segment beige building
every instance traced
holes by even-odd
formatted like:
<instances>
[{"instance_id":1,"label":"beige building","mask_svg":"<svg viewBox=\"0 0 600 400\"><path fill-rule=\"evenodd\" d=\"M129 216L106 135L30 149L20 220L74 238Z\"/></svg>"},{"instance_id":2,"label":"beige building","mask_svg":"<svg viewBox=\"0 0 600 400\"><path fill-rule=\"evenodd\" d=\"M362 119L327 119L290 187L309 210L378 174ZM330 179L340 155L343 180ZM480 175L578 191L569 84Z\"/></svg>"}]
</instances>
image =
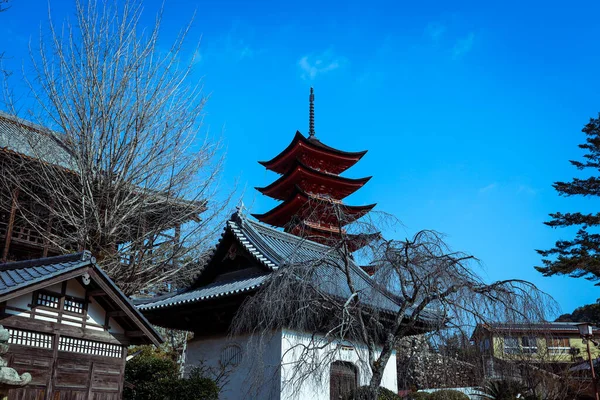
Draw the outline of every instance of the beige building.
<instances>
[{"instance_id":1,"label":"beige building","mask_svg":"<svg viewBox=\"0 0 600 400\"><path fill-rule=\"evenodd\" d=\"M570 364L588 359L587 345L579 334L578 323L564 322L548 322L544 323L513 324L503 323L481 324L475 328L472 338L480 352L486 378L499 378L508 371L510 366L527 364L541 367L545 365L548 369L556 371L568 367ZM591 343L591 354L594 359L600 357L600 351L595 345ZM600 333L597 329L593 331Z\"/></svg>"}]
</instances>

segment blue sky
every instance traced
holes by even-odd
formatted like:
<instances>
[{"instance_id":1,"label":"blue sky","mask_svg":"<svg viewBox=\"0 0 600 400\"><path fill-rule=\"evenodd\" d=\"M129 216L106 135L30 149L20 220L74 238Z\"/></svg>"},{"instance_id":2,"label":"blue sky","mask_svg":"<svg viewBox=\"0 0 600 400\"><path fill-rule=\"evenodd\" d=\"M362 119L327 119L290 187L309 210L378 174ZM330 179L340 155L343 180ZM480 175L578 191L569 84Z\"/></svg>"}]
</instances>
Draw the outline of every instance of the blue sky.
<instances>
[{"instance_id":1,"label":"blue sky","mask_svg":"<svg viewBox=\"0 0 600 400\"><path fill-rule=\"evenodd\" d=\"M349 151L368 149L368 154L345 175L355 177L373 175L373 179L347 201L353 204L378 203L377 209L395 214L405 224L404 236L426 227L446 233L452 247L472 253L482 260L486 279L527 278L555 297L566 312L600 297L600 289L586 280L561 277L544 278L532 268L541 261L533 249L550 247L556 239L569 237L572 231L551 229L542 224L553 211L597 211L597 199L560 199L551 187L552 181L569 179L577 173L567 161L582 155L577 146L584 138L580 128L600 110L597 40L600 36L599 3L534 2L443 2L353 1L336 2L232 1L177 1L167 2L163 28L165 43L196 13L189 49L194 49L194 40L202 38L195 79L202 79L210 99L206 107L205 127L226 141L227 161L222 184L226 188L237 182L245 204L254 212L264 212L275 204L252 189L272 182L277 177L260 166L257 161L271 158L287 145L297 129L306 134L308 122L308 91L311 84L316 90L316 135L327 144ZM40 25L46 24L47 1L36 0L13 0L11 10L0 15L0 47L9 57L5 65L19 73L30 39L37 39ZM49 0L56 20L74 14L71 1ZM145 16L149 21L162 2L145 1Z\"/></svg>"}]
</instances>

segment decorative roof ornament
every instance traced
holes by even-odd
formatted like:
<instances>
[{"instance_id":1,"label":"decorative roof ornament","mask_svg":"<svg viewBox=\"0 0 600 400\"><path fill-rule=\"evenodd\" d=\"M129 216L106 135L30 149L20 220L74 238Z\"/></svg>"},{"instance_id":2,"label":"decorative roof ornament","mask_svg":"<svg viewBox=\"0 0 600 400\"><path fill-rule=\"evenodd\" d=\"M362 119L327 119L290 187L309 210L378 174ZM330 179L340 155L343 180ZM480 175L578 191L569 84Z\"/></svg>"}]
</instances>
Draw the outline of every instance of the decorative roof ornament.
<instances>
[{"instance_id":1,"label":"decorative roof ornament","mask_svg":"<svg viewBox=\"0 0 600 400\"><path fill-rule=\"evenodd\" d=\"M314 92L313 87L310 88L309 105L309 138L311 138L315 137L314 122Z\"/></svg>"}]
</instances>

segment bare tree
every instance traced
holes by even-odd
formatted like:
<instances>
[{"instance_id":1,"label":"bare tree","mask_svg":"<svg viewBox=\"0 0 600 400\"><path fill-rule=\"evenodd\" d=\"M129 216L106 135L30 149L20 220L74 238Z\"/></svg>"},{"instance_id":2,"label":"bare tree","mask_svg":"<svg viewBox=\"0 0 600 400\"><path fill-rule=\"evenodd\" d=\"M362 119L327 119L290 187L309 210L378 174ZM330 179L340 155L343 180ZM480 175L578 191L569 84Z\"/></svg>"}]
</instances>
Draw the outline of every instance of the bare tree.
<instances>
[{"instance_id":1,"label":"bare tree","mask_svg":"<svg viewBox=\"0 0 600 400\"><path fill-rule=\"evenodd\" d=\"M202 95L202 85L193 75L195 46L188 52L183 49L191 25L184 27L172 44L166 46L159 39L162 12L157 15L153 25L147 28L141 21L142 3L135 0L120 2L75 0L75 22L67 21L59 28L50 20L49 35L41 34L39 50L31 50L32 74L25 76L35 103L26 116L39 124L34 126L20 120L21 140L27 143L31 157L14 156L3 166L4 182L18 202L23 223L37 232L50 247L62 253L87 248L97 257L102 267L128 295L145 290L167 290L166 284L182 285L200 269L208 237L214 234L228 197L217 195L217 180L221 169L220 142L200 133L206 97ZM21 111L5 85L5 97L13 114Z\"/></svg>"},{"instance_id":2,"label":"bare tree","mask_svg":"<svg viewBox=\"0 0 600 400\"><path fill-rule=\"evenodd\" d=\"M256 351L260 352L260 343L267 343L273 331L282 329L302 332L305 339L283 355L281 364L292 363L292 372L285 377L287 384L301 385L309 379L319 379L339 357L344 344L350 343L364 351L357 351L361 364L371 373L368 389L370 399L376 399L386 366L400 340L408 335L443 330L468 331L481 321L517 321L544 320L546 315L554 310L554 302L531 283L520 280L508 280L486 283L473 271L478 261L467 253L452 251L438 232L423 230L404 240L387 240L373 233L398 226L399 222L387 215L372 214L345 231L343 222L339 224L339 235L333 235L327 241L329 248L313 259L307 259L300 243L297 254L289 254L287 265L278 269L256 295L248 299L237 314L232 331L236 334L249 333L258 338ZM332 201L327 208L338 216L337 221L344 221L344 207ZM366 245L357 253L350 252L361 238ZM357 263L367 266L373 276L368 279ZM320 210L316 220L324 215L323 207L313 204L309 209Z\"/></svg>"}]
</instances>

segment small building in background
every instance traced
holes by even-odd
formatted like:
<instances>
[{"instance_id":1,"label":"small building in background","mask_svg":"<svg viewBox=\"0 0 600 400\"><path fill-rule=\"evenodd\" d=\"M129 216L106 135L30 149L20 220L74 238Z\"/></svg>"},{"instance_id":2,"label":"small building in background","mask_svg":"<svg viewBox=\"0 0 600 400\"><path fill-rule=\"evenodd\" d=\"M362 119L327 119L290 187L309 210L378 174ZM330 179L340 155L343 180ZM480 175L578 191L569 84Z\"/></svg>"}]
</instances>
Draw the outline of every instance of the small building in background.
<instances>
[{"instance_id":1,"label":"small building in background","mask_svg":"<svg viewBox=\"0 0 600 400\"><path fill-rule=\"evenodd\" d=\"M150 324L98 266L89 251L74 254L24 261L0 264L0 324L10 331L9 351L5 357L9 366L20 372L30 372L33 378L29 386L9 391L9 399L30 400L59 399L94 400L117 400L121 398L124 381L124 370L127 353L127 346L141 344L160 344L163 340Z\"/></svg>"},{"instance_id":2,"label":"small building in background","mask_svg":"<svg viewBox=\"0 0 600 400\"><path fill-rule=\"evenodd\" d=\"M588 359L586 346L579 334L578 323L568 322L546 322L542 323L497 323L481 324L476 327L472 336L481 356L485 377L489 379L501 379L520 374L517 370L519 366L530 366L558 373L566 371L572 364ZM596 346L592 346L592 358L598 358L600 351Z\"/></svg>"}]
</instances>

